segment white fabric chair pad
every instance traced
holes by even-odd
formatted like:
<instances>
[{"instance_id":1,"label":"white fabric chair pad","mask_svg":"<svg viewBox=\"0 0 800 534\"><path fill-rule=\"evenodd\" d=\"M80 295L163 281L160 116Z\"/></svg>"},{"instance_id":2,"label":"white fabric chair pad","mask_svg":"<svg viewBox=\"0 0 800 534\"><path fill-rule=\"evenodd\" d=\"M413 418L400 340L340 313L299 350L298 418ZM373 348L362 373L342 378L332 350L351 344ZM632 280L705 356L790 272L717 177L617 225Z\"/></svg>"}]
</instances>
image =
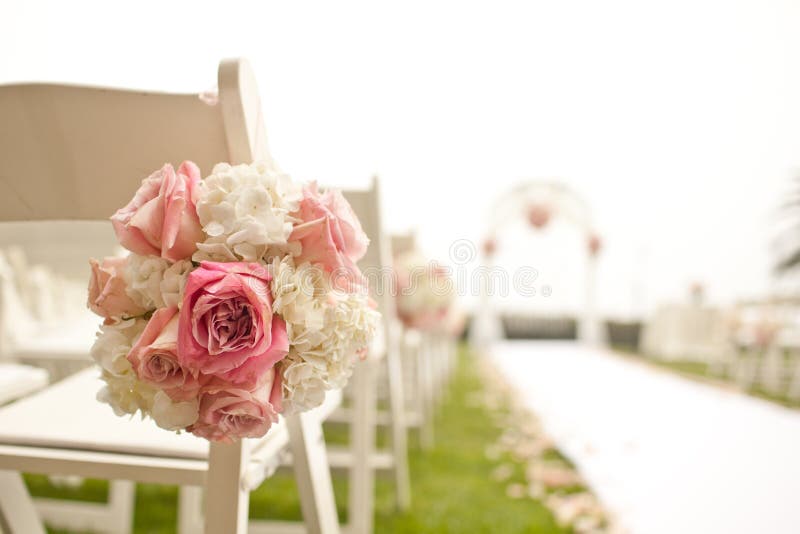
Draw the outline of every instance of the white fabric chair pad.
<instances>
[{"instance_id":1,"label":"white fabric chair pad","mask_svg":"<svg viewBox=\"0 0 800 534\"><path fill-rule=\"evenodd\" d=\"M109 406L96 400L95 394L103 385L96 368L89 368L40 392L4 408L0 409L0 443L4 444L123 453L181 458L204 459L208 452L208 441L186 433L177 434L158 428L152 420L142 420L138 417L117 417Z\"/></svg>"},{"instance_id":2,"label":"white fabric chair pad","mask_svg":"<svg viewBox=\"0 0 800 534\"><path fill-rule=\"evenodd\" d=\"M0 408L0 444L106 452L188 459L207 459L209 443L188 433L176 434L160 428L151 420L138 417L117 417L109 406L96 400L95 394L103 385L97 368L88 368L50 387L4 408ZM273 426L265 438L249 440L252 450L274 449L288 441L285 424L283 420ZM322 421L341 404L341 391L332 391L327 395L325 403L313 412ZM285 442L278 446L271 441Z\"/></svg>"}]
</instances>

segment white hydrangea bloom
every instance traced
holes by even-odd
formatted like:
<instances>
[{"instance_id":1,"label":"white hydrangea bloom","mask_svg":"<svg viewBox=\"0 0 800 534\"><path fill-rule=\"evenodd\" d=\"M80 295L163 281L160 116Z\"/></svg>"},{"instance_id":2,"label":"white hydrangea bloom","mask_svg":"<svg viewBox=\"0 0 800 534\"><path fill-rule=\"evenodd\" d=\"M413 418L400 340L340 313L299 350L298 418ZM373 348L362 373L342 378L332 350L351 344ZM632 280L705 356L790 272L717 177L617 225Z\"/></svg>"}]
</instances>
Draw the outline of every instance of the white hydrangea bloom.
<instances>
[{"instance_id":1,"label":"white hydrangea bloom","mask_svg":"<svg viewBox=\"0 0 800 534\"><path fill-rule=\"evenodd\" d=\"M109 404L117 415L134 414L138 411L144 416L150 412L156 390L150 386L138 380L126 357L148 321L142 319L129 319L115 324L102 325L90 353L101 368L101 378L107 383L97 394L97 400Z\"/></svg>"},{"instance_id":2,"label":"white hydrangea bloom","mask_svg":"<svg viewBox=\"0 0 800 534\"><path fill-rule=\"evenodd\" d=\"M123 376L132 368L126 357L130 351L135 341L145 328L147 321L140 318L138 319L129 319L116 323L100 325L100 330L97 334L95 342L90 350L90 354L100 367L104 371L115 376Z\"/></svg>"},{"instance_id":3,"label":"white hydrangea bloom","mask_svg":"<svg viewBox=\"0 0 800 534\"><path fill-rule=\"evenodd\" d=\"M286 322L290 344L303 352L320 343L323 338L322 329L325 323L326 297L330 290L330 285L324 272L320 269L307 263L296 268L292 257L288 256L281 259L275 258L269 267L272 276L271 289L273 297L273 310L282 316Z\"/></svg>"},{"instance_id":4,"label":"white hydrangea bloom","mask_svg":"<svg viewBox=\"0 0 800 534\"><path fill-rule=\"evenodd\" d=\"M196 204L199 218L207 237L205 241L197 244L199 249L194 256L195 261L207 260L218 261L257 261L265 256L292 252L288 239L294 222L290 214L298 209L302 194L301 186L293 183L289 177L263 161L251 164L232 166L226 163L216 165L211 174L200 183L200 194Z\"/></svg>"},{"instance_id":5,"label":"white hydrangea bloom","mask_svg":"<svg viewBox=\"0 0 800 534\"><path fill-rule=\"evenodd\" d=\"M186 278L193 267L191 261L183 260L173 263L165 259L155 256L144 256L131 253L124 274L127 286L126 291L135 302L144 308L151 309L173 306L179 306L182 299Z\"/></svg>"},{"instance_id":6,"label":"white hydrangea bloom","mask_svg":"<svg viewBox=\"0 0 800 534\"><path fill-rule=\"evenodd\" d=\"M138 304L145 309L154 309L158 307L163 307L160 285L164 273L171 263L167 260L156 256L147 256L131 253L128 258L124 274L127 294Z\"/></svg>"},{"instance_id":7,"label":"white hydrangea bloom","mask_svg":"<svg viewBox=\"0 0 800 534\"><path fill-rule=\"evenodd\" d=\"M133 415L140 411L143 418L149 414L152 408L154 397L158 390L138 380L131 369L131 372L121 376L113 375L103 370L101 375L106 384L98 392L96 397L98 401L109 404L117 416Z\"/></svg>"},{"instance_id":8,"label":"white hydrangea bloom","mask_svg":"<svg viewBox=\"0 0 800 534\"><path fill-rule=\"evenodd\" d=\"M320 270L307 263L295 267L291 256L279 260L275 258L270 266L272 276L273 310L281 315L286 322L291 350L288 356L281 362L284 408L289 413L307 410L317 406L323 402L325 390L343 387L352 373L353 366L360 352L369 346L380 321L380 315L369 306L368 295L361 293L348 293L332 290L327 276Z\"/></svg>"},{"instance_id":9,"label":"white hydrangea bloom","mask_svg":"<svg viewBox=\"0 0 800 534\"><path fill-rule=\"evenodd\" d=\"M324 369L315 368L313 364L305 362L295 351L291 351L287 357L281 362L283 394L283 405L284 413L288 414L300 412L320 405L324 400L327 387L324 378Z\"/></svg>"},{"instance_id":10,"label":"white hydrangea bloom","mask_svg":"<svg viewBox=\"0 0 800 534\"><path fill-rule=\"evenodd\" d=\"M193 270L193 266L190 260L182 260L174 263L164 271L159 286L164 307L169 307L174 306L180 308L183 300L184 292L188 275Z\"/></svg>"},{"instance_id":11,"label":"white hydrangea bloom","mask_svg":"<svg viewBox=\"0 0 800 534\"><path fill-rule=\"evenodd\" d=\"M167 430L171 430L176 431L184 429L197 421L199 414L199 402L197 398L184 402L174 402L164 391L157 391L154 396L150 414L152 418L158 426Z\"/></svg>"},{"instance_id":12,"label":"white hydrangea bloom","mask_svg":"<svg viewBox=\"0 0 800 534\"><path fill-rule=\"evenodd\" d=\"M97 399L110 405L117 416L130 415L140 412L142 417L150 416L159 427L169 430L181 430L194 423L198 416L198 399L186 402L174 402L162 391L143 382L139 381L127 357L133 345L146 326L147 320L139 318L126 320L114 324L102 325L90 353L101 368L101 377L106 384L97 394Z\"/></svg>"}]
</instances>

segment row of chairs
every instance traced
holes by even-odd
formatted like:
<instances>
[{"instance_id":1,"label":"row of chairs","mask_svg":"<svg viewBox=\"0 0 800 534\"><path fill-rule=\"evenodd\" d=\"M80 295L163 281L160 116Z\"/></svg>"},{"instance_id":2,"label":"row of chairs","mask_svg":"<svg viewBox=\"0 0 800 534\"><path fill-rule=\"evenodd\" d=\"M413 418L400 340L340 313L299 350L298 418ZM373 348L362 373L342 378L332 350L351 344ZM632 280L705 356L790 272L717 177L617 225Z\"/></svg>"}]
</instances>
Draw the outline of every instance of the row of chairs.
<instances>
[{"instance_id":1,"label":"row of chairs","mask_svg":"<svg viewBox=\"0 0 800 534\"><path fill-rule=\"evenodd\" d=\"M0 527L13 534L44 533L41 518L62 528L121 533L130 532L136 481L181 486L177 530L182 533L230 534L292 530L331 533L340 531L331 482L331 467L345 469L349 476L348 532L367 533L373 530L374 479L377 470L392 469L399 508L409 507L411 494L408 466L408 427L419 426L422 444L432 445L434 408L453 366L454 342L444 331L423 333L404 330L396 318L393 297L389 292L375 296L384 319L380 346L373 347L367 359L357 365L346 394L351 403L344 409L342 392L330 391L323 406L309 412L282 418L263 439L247 439L237 444L210 443L188 434L170 434L145 421L120 419L93 398L99 384L96 371L89 367L0 409ZM13 138L0 138L0 175L17 178L0 183L0 221L101 220L126 200L141 175L165 162L191 158L208 170L216 161L245 162L269 159L261 109L252 72L243 60L227 60L219 65L217 98L50 85L0 86L0 113ZM282 465L293 466L304 519L302 526L248 521L248 494ZM81 504L31 499L21 477L22 472L97 478L111 480L108 504ZM384 269L391 267L391 245L382 227L377 179L368 190L345 192L372 242L361 267ZM18 346L7 352L24 354L28 362L36 355L85 356L86 347L44 345L35 347ZM321 423L328 421L349 424L351 441L346 449L327 449ZM376 425L388 426L392 445L387 451L375 450ZM18 289L11 280L3 285L3 302ZM385 392L388 410L378 411L379 392ZM45 331L31 340L58 338Z\"/></svg>"},{"instance_id":2,"label":"row of chairs","mask_svg":"<svg viewBox=\"0 0 800 534\"><path fill-rule=\"evenodd\" d=\"M726 323L728 334L720 349L709 360L709 370L711 374L734 380L742 390L759 389L769 394L795 402L800 401L800 306L796 301L739 304L736 313L728 317Z\"/></svg>"},{"instance_id":3,"label":"row of chairs","mask_svg":"<svg viewBox=\"0 0 800 534\"><path fill-rule=\"evenodd\" d=\"M786 301L740 303L728 309L715 308L698 303L662 306L648 323L641 342L641 351L649 357L667 361L689 361L706 365L709 374L735 382L742 390L760 389L770 394L797 402L800 398L800 306L797 302Z\"/></svg>"}]
</instances>

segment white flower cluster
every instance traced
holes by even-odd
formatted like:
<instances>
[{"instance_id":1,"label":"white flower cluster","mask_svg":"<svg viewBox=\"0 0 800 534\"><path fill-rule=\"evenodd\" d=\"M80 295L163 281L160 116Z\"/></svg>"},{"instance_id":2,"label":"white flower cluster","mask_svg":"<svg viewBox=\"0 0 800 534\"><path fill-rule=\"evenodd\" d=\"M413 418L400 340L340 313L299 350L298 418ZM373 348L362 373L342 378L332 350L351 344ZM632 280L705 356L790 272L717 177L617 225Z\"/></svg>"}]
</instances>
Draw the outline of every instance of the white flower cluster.
<instances>
[{"instance_id":1,"label":"white flower cluster","mask_svg":"<svg viewBox=\"0 0 800 534\"><path fill-rule=\"evenodd\" d=\"M208 363L217 355L208 345L228 339L229 326L247 323L246 316L222 317L209 343L198 341L190 325L189 337L180 335L187 322L197 325L207 311L182 307L190 274L196 269L218 270L220 265L199 266L198 262L254 262L270 270L270 295L265 295L263 270L248 265L258 276L238 273L245 267L232 265L223 282L231 285L230 293L213 313L227 314L229 304L251 313L250 303L240 307L242 297L261 299L251 307L264 312L271 295L273 315L284 320L289 344L277 344L268 352L246 355L250 358L269 358L277 367L265 371L271 380L280 372L282 405L286 413L306 411L322 404L327 390L344 387L359 356L365 355L379 328L380 314L372 308L365 288L352 292L337 289L325 268L348 259L352 273L361 276L354 263L362 256L369 240L341 194L321 195L315 186L303 188L268 163L233 166L220 162L206 179L182 182L193 194L179 221L166 209L138 206L139 197L164 193L150 182L144 183L129 206L148 222L146 233L123 207L114 220L118 239L130 252L127 258L105 258L102 263L93 260L88 306L105 319L90 353L100 368L104 386L97 399L111 405L117 415L151 417L159 427L171 430L185 429L212 440L218 434L206 433L210 412L219 409L198 400L222 385L232 391L240 385L217 375ZM166 218L179 225L180 248L161 243L148 253L150 243L169 236L150 235L150 230L166 228ZM340 238L326 241L291 233L299 226L322 223ZM254 280L259 291L256 297L238 287ZM250 436L245 419L241 433L222 432L233 437ZM299 258L303 245L308 255L316 265ZM271 403L259 397L258 405L272 411ZM253 388L244 372L237 379ZM182 167L197 174L195 167L188 162ZM281 323L275 322L280 338L284 342ZM174 197L186 201L183 188ZM261 330L240 335L261 336ZM208 373L195 367L205 365L211 369ZM201 372L209 381L197 378Z\"/></svg>"},{"instance_id":2,"label":"white flower cluster","mask_svg":"<svg viewBox=\"0 0 800 534\"><path fill-rule=\"evenodd\" d=\"M97 400L109 404L117 416L133 415L140 411L142 418L150 416L159 427L169 430L182 430L197 420L198 408L197 401L185 402L174 402L163 392L138 379L130 363L126 357L147 324L147 319L136 318L124 320L116 323L102 325L90 353L101 369L101 376L106 385L97 393Z\"/></svg>"},{"instance_id":3,"label":"white flower cluster","mask_svg":"<svg viewBox=\"0 0 800 534\"><path fill-rule=\"evenodd\" d=\"M271 285L274 312L280 314L286 322L291 349L288 356L282 361L284 409L288 414L303 411L319 406L324 400L326 390L343 387L350 376L359 351L368 346L378 327L381 315L369 306L368 297L365 293L348 293L332 290L327 276L318 268L306 263L296 267L292 258L287 256L282 259L274 259L270 267L273 278Z\"/></svg>"},{"instance_id":4,"label":"white flower cluster","mask_svg":"<svg viewBox=\"0 0 800 534\"><path fill-rule=\"evenodd\" d=\"M260 162L249 165L232 166L226 163L217 164L210 175L200 183L200 194L196 204L199 220L207 237L204 242L198 244L198 250L194 255L195 261L257 261L264 257L289 252L288 238L292 231L294 221L289 214L297 210L302 196L302 189L287 176L266 163Z\"/></svg>"},{"instance_id":5,"label":"white flower cluster","mask_svg":"<svg viewBox=\"0 0 800 534\"><path fill-rule=\"evenodd\" d=\"M155 256L143 256L131 253L125 270L126 292L136 303L148 310L173 306L180 307L187 278L193 267L191 261L187 260L178 261L173 263L165 259Z\"/></svg>"},{"instance_id":6,"label":"white flower cluster","mask_svg":"<svg viewBox=\"0 0 800 534\"><path fill-rule=\"evenodd\" d=\"M97 394L97 399L111 405L117 415L134 414L139 410L146 414L152 404L155 389L138 380L132 367L126 357L138 337L145 328L147 321L143 319L128 319L115 323L101 325L90 354L101 369L102 377L106 384Z\"/></svg>"}]
</instances>

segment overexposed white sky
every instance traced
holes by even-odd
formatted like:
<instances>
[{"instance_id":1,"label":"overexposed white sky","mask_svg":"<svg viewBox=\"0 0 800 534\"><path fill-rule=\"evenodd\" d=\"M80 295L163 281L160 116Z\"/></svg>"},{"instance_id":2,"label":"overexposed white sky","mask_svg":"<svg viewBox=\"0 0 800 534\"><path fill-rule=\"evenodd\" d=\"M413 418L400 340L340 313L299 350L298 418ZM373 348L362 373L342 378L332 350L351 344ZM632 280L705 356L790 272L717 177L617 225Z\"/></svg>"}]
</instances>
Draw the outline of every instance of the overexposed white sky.
<instances>
[{"instance_id":1,"label":"overexposed white sky","mask_svg":"<svg viewBox=\"0 0 800 534\"><path fill-rule=\"evenodd\" d=\"M218 60L230 56L248 57L260 83L272 153L283 168L297 178L346 187L364 185L376 171L383 179L388 227L397 231L416 227L426 252L446 259L450 243L457 239L481 240L492 200L520 180L559 177L587 199L605 243L597 281L600 308L615 315L636 314L666 300L682 300L691 281L703 280L713 301L765 294L770 286L770 240L777 206L800 159L800 2L789 0L538 1L520 2L217 2L57 2L0 0L0 83L19 81L64 81L176 91L200 91L214 86ZM552 286L551 308L579 306L584 242L557 228L558 239L514 233L513 247L502 256L511 264L531 264L540 269L542 282Z\"/></svg>"}]
</instances>

